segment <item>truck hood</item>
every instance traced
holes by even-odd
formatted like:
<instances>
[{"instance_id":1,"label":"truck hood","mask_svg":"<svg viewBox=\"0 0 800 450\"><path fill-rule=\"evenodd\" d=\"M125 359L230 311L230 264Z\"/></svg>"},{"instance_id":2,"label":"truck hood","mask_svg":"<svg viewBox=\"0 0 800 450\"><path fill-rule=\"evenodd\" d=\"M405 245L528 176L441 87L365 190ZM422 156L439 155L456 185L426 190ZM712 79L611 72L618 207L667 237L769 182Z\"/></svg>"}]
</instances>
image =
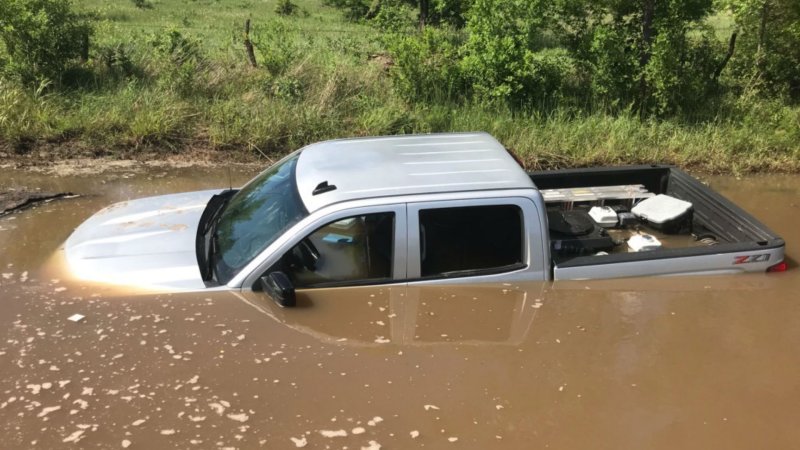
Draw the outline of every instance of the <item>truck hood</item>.
<instances>
[{"instance_id":1,"label":"truck hood","mask_svg":"<svg viewBox=\"0 0 800 450\"><path fill-rule=\"evenodd\" d=\"M102 209L79 226L65 242L65 256L70 269L80 279L171 291L186 290L197 290L205 288L198 265L195 250L195 240L199 221L203 211L210 198L222 190L208 190L144 198L117 203Z\"/></svg>"}]
</instances>

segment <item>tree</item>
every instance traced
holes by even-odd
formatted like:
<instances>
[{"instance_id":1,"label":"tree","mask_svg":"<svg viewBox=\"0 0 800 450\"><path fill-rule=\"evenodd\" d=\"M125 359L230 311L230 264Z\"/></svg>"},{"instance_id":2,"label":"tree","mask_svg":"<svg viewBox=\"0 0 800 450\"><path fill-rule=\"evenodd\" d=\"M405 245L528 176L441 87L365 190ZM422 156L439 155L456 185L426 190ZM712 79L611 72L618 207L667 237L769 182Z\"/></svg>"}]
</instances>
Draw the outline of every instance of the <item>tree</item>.
<instances>
[{"instance_id":1,"label":"tree","mask_svg":"<svg viewBox=\"0 0 800 450\"><path fill-rule=\"evenodd\" d=\"M786 95L796 101L800 99L800 3L796 0L727 0L723 3L732 13L741 36L736 43L736 52L732 59L734 75L739 78L746 88L754 88L778 95Z\"/></svg>"},{"instance_id":2,"label":"tree","mask_svg":"<svg viewBox=\"0 0 800 450\"><path fill-rule=\"evenodd\" d=\"M486 99L512 100L524 97L528 71L525 63L527 55L536 50L538 38L542 35L549 11L549 2L545 0L475 0L468 14L466 27L469 35L464 51L465 55L463 62L464 69L471 80L477 94Z\"/></svg>"},{"instance_id":3,"label":"tree","mask_svg":"<svg viewBox=\"0 0 800 450\"><path fill-rule=\"evenodd\" d=\"M715 41L709 38L710 30L703 24L713 8L713 0L557 0L556 5L557 13L556 32L579 60L588 60L592 68L592 94L598 103L615 107L632 106L643 114L654 112L663 113L680 109L682 102L709 90L716 66Z\"/></svg>"}]
</instances>

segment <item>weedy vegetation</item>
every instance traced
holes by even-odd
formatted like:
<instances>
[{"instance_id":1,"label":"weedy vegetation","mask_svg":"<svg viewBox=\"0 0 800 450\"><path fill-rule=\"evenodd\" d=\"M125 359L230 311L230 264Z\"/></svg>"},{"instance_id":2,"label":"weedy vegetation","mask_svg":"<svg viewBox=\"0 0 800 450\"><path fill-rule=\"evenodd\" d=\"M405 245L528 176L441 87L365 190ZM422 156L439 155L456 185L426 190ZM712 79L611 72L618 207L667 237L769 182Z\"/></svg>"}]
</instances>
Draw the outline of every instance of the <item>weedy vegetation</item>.
<instances>
[{"instance_id":1,"label":"weedy vegetation","mask_svg":"<svg viewBox=\"0 0 800 450\"><path fill-rule=\"evenodd\" d=\"M252 1L248 0L0 0L0 145L0 150L7 156L56 149L59 156L161 157L166 154L208 151L221 158L242 159L271 158L315 141L336 137L424 132L488 130L532 168L663 162L710 171L800 171L800 2L789 0L291 0Z\"/></svg>"}]
</instances>

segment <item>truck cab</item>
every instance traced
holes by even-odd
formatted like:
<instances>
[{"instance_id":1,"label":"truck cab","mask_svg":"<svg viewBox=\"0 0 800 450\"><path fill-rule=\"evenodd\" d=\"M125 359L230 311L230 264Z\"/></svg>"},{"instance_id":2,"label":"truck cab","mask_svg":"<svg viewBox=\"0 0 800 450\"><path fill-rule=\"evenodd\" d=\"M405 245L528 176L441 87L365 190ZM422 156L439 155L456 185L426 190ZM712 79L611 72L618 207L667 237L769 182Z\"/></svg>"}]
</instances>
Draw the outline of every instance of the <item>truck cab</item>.
<instances>
[{"instance_id":1,"label":"truck cab","mask_svg":"<svg viewBox=\"0 0 800 450\"><path fill-rule=\"evenodd\" d=\"M428 284L462 282L510 282L548 279L549 261L543 199L529 177L502 145L485 133L353 139L320 143L304 148L297 157L295 170L298 196L309 214L267 248L236 276L227 281L227 286L247 289L258 285L264 275L277 271L284 272L296 289L400 283Z\"/></svg>"}]
</instances>

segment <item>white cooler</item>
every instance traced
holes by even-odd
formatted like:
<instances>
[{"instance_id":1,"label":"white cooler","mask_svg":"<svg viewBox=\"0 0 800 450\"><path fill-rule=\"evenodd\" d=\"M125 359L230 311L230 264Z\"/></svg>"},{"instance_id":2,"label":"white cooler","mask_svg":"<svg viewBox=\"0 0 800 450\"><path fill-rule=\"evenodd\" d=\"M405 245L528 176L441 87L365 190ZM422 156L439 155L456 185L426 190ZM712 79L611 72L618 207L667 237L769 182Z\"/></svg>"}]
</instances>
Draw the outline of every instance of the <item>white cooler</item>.
<instances>
[{"instance_id":1,"label":"white cooler","mask_svg":"<svg viewBox=\"0 0 800 450\"><path fill-rule=\"evenodd\" d=\"M685 201L663 194L643 200L631 209L631 212L640 218L645 220L651 227L668 234L676 234L691 230L693 215L693 208L692 203Z\"/></svg>"}]
</instances>

